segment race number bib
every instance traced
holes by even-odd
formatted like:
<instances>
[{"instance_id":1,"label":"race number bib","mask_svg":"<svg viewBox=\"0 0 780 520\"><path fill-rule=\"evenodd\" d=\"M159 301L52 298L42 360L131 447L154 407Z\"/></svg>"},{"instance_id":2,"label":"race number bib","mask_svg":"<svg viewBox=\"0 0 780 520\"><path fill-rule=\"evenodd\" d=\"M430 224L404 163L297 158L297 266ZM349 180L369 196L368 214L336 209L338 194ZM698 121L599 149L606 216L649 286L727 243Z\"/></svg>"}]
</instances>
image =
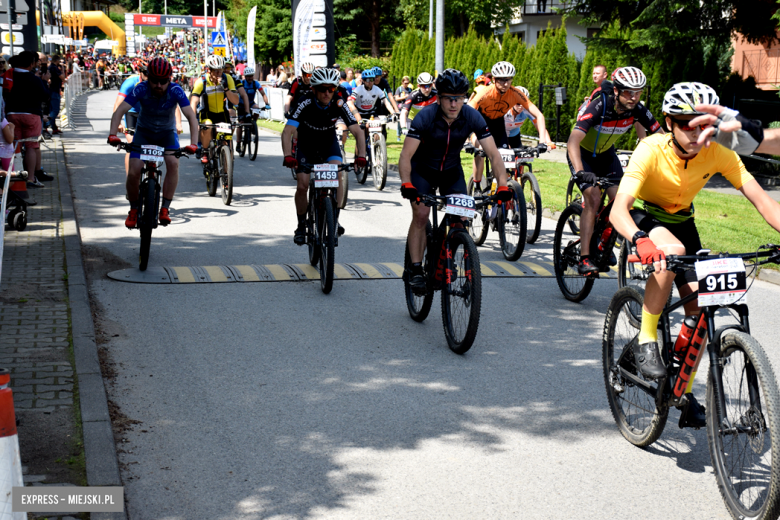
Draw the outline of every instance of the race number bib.
<instances>
[{"instance_id":1,"label":"race number bib","mask_svg":"<svg viewBox=\"0 0 780 520\"><path fill-rule=\"evenodd\" d=\"M516 168L516 163L514 151L502 149L498 149L502 158L505 168L512 169Z\"/></svg>"},{"instance_id":2,"label":"race number bib","mask_svg":"<svg viewBox=\"0 0 780 520\"><path fill-rule=\"evenodd\" d=\"M630 160L630 156L626 155L618 155L621 166L624 170L628 165Z\"/></svg>"},{"instance_id":3,"label":"race number bib","mask_svg":"<svg viewBox=\"0 0 780 520\"><path fill-rule=\"evenodd\" d=\"M453 194L446 197L445 213L469 218L470 219L474 218L476 211L474 198L468 195L462 194Z\"/></svg>"},{"instance_id":4,"label":"race number bib","mask_svg":"<svg viewBox=\"0 0 780 520\"><path fill-rule=\"evenodd\" d=\"M746 304L746 277L744 261L739 258L723 258L696 262L695 266L699 287L698 305L702 307L712 305L726 305L738 302Z\"/></svg>"},{"instance_id":5,"label":"race number bib","mask_svg":"<svg viewBox=\"0 0 780 520\"><path fill-rule=\"evenodd\" d=\"M382 127L382 123L380 122L369 122L368 124L369 132L372 133L381 132Z\"/></svg>"},{"instance_id":6,"label":"race number bib","mask_svg":"<svg viewBox=\"0 0 780 520\"><path fill-rule=\"evenodd\" d=\"M338 165L334 164L319 164L314 166L311 176L314 183L315 188L338 188Z\"/></svg>"},{"instance_id":7,"label":"race number bib","mask_svg":"<svg viewBox=\"0 0 780 520\"><path fill-rule=\"evenodd\" d=\"M232 128L230 124L226 123L217 123L216 127L217 131L218 132L231 134L232 132Z\"/></svg>"},{"instance_id":8,"label":"race number bib","mask_svg":"<svg viewBox=\"0 0 780 520\"><path fill-rule=\"evenodd\" d=\"M143 161L148 161L163 162L164 148L159 146L153 145L141 145L140 159Z\"/></svg>"},{"instance_id":9,"label":"race number bib","mask_svg":"<svg viewBox=\"0 0 780 520\"><path fill-rule=\"evenodd\" d=\"M259 108L251 108L252 114L259 115L260 115L261 111Z\"/></svg>"},{"instance_id":10,"label":"race number bib","mask_svg":"<svg viewBox=\"0 0 780 520\"><path fill-rule=\"evenodd\" d=\"M522 152L518 157L518 162L525 163L529 163L533 162L535 157L532 153L526 152Z\"/></svg>"}]
</instances>

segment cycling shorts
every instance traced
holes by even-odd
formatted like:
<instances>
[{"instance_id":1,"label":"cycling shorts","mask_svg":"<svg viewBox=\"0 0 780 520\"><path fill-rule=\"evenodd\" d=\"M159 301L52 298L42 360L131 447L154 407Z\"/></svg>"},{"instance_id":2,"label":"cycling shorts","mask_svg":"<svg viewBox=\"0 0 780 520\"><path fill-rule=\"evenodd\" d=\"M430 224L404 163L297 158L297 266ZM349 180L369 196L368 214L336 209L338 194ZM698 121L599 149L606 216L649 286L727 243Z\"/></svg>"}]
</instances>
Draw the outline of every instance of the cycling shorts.
<instances>
[{"instance_id":1,"label":"cycling shorts","mask_svg":"<svg viewBox=\"0 0 780 520\"><path fill-rule=\"evenodd\" d=\"M310 165L327 163L332 160L343 161L338 140L334 132L332 138L324 138L325 144L304 146L299 138L297 145L296 158L299 163L305 163ZM296 173L306 173L299 168Z\"/></svg>"},{"instance_id":2,"label":"cycling shorts","mask_svg":"<svg viewBox=\"0 0 780 520\"><path fill-rule=\"evenodd\" d=\"M435 194L437 188L442 196L452 194L467 194L467 188L462 168L460 167L442 171L432 169L412 164L411 182L419 193L429 195Z\"/></svg>"},{"instance_id":3,"label":"cycling shorts","mask_svg":"<svg viewBox=\"0 0 780 520\"><path fill-rule=\"evenodd\" d=\"M231 122L229 113L226 111L216 113L212 112L210 113L204 110L199 113L199 122L202 123L206 120L210 120L212 124L223 123L229 123Z\"/></svg>"},{"instance_id":4,"label":"cycling shorts","mask_svg":"<svg viewBox=\"0 0 780 520\"><path fill-rule=\"evenodd\" d=\"M507 147L508 145L508 139L506 131L504 119L503 118L497 119L489 119L485 118L486 124L495 143L498 148Z\"/></svg>"},{"instance_id":5,"label":"cycling shorts","mask_svg":"<svg viewBox=\"0 0 780 520\"><path fill-rule=\"evenodd\" d=\"M584 171L595 173L597 177L606 178L612 184L616 186L619 185L623 175L623 169L614 147L593 157L593 153L581 147L580 146L581 159ZM582 193L589 188L594 187L593 185L583 181L577 180L577 185ZM567 152L567 159L572 175L576 173Z\"/></svg>"},{"instance_id":6,"label":"cycling shorts","mask_svg":"<svg viewBox=\"0 0 780 520\"><path fill-rule=\"evenodd\" d=\"M522 142L520 134L513 136L508 136L507 139L509 147L514 148L519 148L522 146Z\"/></svg>"},{"instance_id":7,"label":"cycling shorts","mask_svg":"<svg viewBox=\"0 0 780 520\"><path fill-rule=\"evenodd\" d=\"M160 132L154 132L146 130L142 128L136 128L135 134L133 138L133 145L142 145L146 144L160 146L168 150L179 150L180 147L178 137L177 131L173 129ZM140 159L140 152L134 150L130 155L130 159Z\"/></svg>"},{"instance_id":8,"label":"cycling shorts","mask_svg":"<svg viewBox=\"0 0 780 520\"><path fill-rule=\"evenodd\" d=\"M654 228L661 227L666 229L679 240L685 248L685 255L695 255L702 247L698 231L693 217L678 223L672 223L662 222L647 212L639 209L631 209L630 214L639 229L649 234ZM689 283L697 282L697 276L695 270L687 270L678 273L675 277L675 282L678 288Z\"/></svg>"},{"instance_id":9,"label":"cycling shorts","mask_svg":"<svg viewBox=\"0 0 780 520\"><path fill-rule=\"evenodd\" d=\"M125 116L125 128L134 131L136 127L138 118L138 112L127 112Z\"/></svg>"}]
</instances>

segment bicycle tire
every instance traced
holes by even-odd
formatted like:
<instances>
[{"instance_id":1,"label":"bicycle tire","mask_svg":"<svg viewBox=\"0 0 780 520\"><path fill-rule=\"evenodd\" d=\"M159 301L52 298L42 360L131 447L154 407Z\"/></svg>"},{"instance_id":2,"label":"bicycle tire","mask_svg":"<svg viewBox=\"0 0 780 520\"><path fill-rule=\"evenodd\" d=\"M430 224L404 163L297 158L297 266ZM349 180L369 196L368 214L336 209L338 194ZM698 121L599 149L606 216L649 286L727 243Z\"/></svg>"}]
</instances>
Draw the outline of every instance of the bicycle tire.
<instances>
[{"instance_id":1,"label":"bicycle tire","mask_svg":"<svg viewBox=\"0 0 780 520\"><path fill-rule=\"evenodd\" d=\"M557 283L565 298L574 302L579 302L585 299L591 291L594 282L593 278L581 276L576 269L580 259L580 247L577 235L564 235L565 227L567 227L571 217L576 212L574 206L568 206L562 213L557 224L554 239L554 267Z\"/></svg>"},{"instance_id":2,"label":"bicycle tire","mask_svg":"<svg viewBox=\"0 0 780 520\"><path fill-rule=\"evenodd\" d=\"M257 156L259 144L259 138L257 130L257 123L253 121L252 132L252 139L250 143L251 151L250 161L255 161Z\"/></svg>"},{"instance_id":3,"label":"bicycle tire","mask_svg":"<svg viewBox=\"0 0 780 520\"><path fill-rule=\"evenodd\" d=\"M659 390L656 381L643 377L635 365L631 344L640 331L640 323L633 319L634 309L643 307L643 296L634 287L625 287L620 289L613 295L606 314L602 344L602 365L607 397L612 415L620 432L626 440L638 447L646 447L655 442L661 435L667 422L669 409L667 405L659 405L656 398L619 373L619 368L629 372ZM625 349L629 350L618 365L621 355Z\"/></svg>"},{"instance_id":4,"label":"bicycle tire","mask_svg":"<svg viewBox=\"0 0 780 520\"><path fill-rule=\"evenodd\" d=\"M571 177L568 181L565 204L567 208L573 203L578 203L581 207L583 203L582 195L573 177ZM569 227L572 233L579 235L580 228L579 223L580 218L579 213L571 216L568 222Z\"/></svg>"},{"instance_id":5,"label":"bicycle tire","mask_svg":"<svg viewBox=\"0 0 780 520\"><path fill-rule=\"evenodd\" d=\"M411 271L411 262L407 238L405 250L404 265L405 270L404 283L404 289L407 308L412 319L417 322L422 322L427 318L431 309L435 291L430 286L425 295L419 296L414 293L411 288L407 274ZM423 258L426 258L424 269L426 280L430 273L431 264L428 261L428 251L424 251ZM430 245L430 241L432 233L432 226L429 221L426 226L426 248Z\"/></svg>"},{"instance_id":6,"label":"bicycle tire","mask_svg":"<svg viewBox=\"0 0 780 520\"><path fill-rule=\"evenodd\" d=\"M144 271L147 269L150 252L151 240L152 232L155 226L157 216L156 205L157 207L155 184L147 180L142 185L143 196L141 202L142 213L139 217L141 241L139 256L139 270Z\"/></svg>"},{"instance_id":7,"label":"bicycle tire","mask_svg":"<svg viewBox=\"0 0 780 520\"><path fill-rule=\"evenodd\" d=\"M349 173L345 170L341 170L339 174L341 181L342 191L341 196L337 202L337 207L340 209L344 209L346 206L348 201L349 181Z\"/></svg>"},{"instance_id":8,"label":"bicycle tire","mask_svg":"<svg viewBox=\"0 0 780 520\"><path fill-rule=\"evenodd\" d=\"M309 193L309 198L308 211L305 218L307 233L307 243L309 254L309 261L311 266L317 266L320 258L320 248L317 240L317 236L316 232L318 224L315 196L314 190L310 188Z\"/></svg>"},{"instance_id":9,"label":"bicycle tire","mask_svg":"<svg viewBox=\"0 0 780 520\"><path fill-rule=\"evenodd\" d=\"M502 224L504 235L504 240L502 240L502 252L505 258L510 261L516 261L522 256L527 238L527 212L523 211L526 206L523 190L517 181L511 180L508 184L513 193L513 199L506 204L504 210L504 220L505 224Z\"/></svg>"},{"instance_id":10,"label":"bicycle tire","mask_svg":"<svg viewBox=\"0 0 780 520\"><path fill-rule=\"evenodd\" d=\"M238 151L240 157L244 157L247 147L248 143L246 134L248 129L244 128L242 130L241 139L238 143L237 151Z\"/></svg>"},{"instance_id":11,"label":"bicycle tire","mask_svg":"<svg viewBox=\"0 0 780 520\"><path fill-rule=\"evenodd\" d=\"M724 394L726 409L720 414L714 414L722 402L716 394L711 370L708 380L706 403L706 427L711 459L719 490L729 512L733 518L776 519L780 513L780 461L777 456L780 451L780 394L771 364L760 344L748 334L734 330L727 330L721 337L718 356L724 360L722 371L722 385L718 385ZM718 415L724 417L726 424L716 424ZM738 459L748 463L746 468Z\"/></svg>"},{"instance_id":12,"label":"bicycle tire","mask_svg":"<svg viewBox=\"0 0 780 520\"><path fill-rule=\"evenodd\" d=\"M335 240L335 218L334 214L333 201L330 196L325 196L322 211L323 212L320 231L320 259L319 264L321 287L323 293L327 294L331 292L333 284L334 268Z\"/></svg>"},{"instance_id":13,"label":"bicycle tire","mask_svg":"<svg viewBox=\"0 0 780 520\"><path fill-rule=\"evenodd\" d=\"M385 186L387 178L387 164L386 141L384 136L380 132L378 141L372 144L374 152L372 174L375 188L379 191L382 191Z\"/></svg>"},{"instance_id":14,"label":"bicycle tire","mask_svg":"<svg viewBox=\"0 0 780 520\"><path fill-rule=\"evenodd\" d=\"M530 170L522 174L521 181L527 212L527 224L526 243L533 244L537 240L540 232L542 220L542 213L543 209L540 190L538 180Z\"/></svg>"},{"instance_id":15,"label":"bicycle tire","mask_svg":"<svg viewBox=\"0 0 780 520\"><path fill-rule=\"evenodd\" d=\"M474 241L475 245L480 246L485 242L489 229L489 223L487 220L486 215L487 209L482 209L469 225L469 233ZM474 197L475 184L472 177L467 184L467 194ZM480 181L480 192L475 196L479 196L484 190L482 185L486 182L484 176L481 183Z\"/></svg>"},{"instance_id":16,"label":"bicycle tire","mask_svg":"<svg viewBox=\"0 0 780 520\"><path fill-rule=\"evenodd\" d=\"M210 196L215 196L217 191L217 174L213 170L213 161L209 160L206 182L207 186L207 191Z\"/></svg>"},{"instance_id":17,"label":"bicycle tire","mask_svg":"<svg viewBox=\"0 0 780 520\"><path fill-rule=\"evenodd\" d=\"M452 254L452 261L455 265L455 271L451 280L445 271L445 283L441 296L442 318L445 335L450 349L457 354L461 355L466 353L473 345L478 330L481 311L481 273L479 257L477 248L470 236L464 231L456 231L448 237ZM462 282L456 289L455 282Z\"/></svg>"},{"instance_id":18,"label":"bicycle tire","mask_svg":"<svg viewBox=\"0 0 780 520\"><path fill-rule=\"evenodd\" d=\"M233 189L233 158L231 150L228 146L222 146L220 150L220 173L218 181L220 185L223 204L230 205L232 201Z\"/></svg>"}]
</instances>

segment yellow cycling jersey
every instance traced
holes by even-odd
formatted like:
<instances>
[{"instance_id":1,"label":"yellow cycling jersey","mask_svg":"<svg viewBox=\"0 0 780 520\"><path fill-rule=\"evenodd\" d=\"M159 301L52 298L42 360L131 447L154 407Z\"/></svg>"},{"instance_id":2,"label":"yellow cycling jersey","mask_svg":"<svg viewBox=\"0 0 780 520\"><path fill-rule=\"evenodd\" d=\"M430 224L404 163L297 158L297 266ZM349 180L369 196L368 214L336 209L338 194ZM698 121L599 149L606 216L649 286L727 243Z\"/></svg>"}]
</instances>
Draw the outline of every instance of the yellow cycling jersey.
<instances>
[{"instance_id":1,"label":"yellow cycling jersey","mask_svg":"<svg viewBox=\"0 0 780 520\"><path fill-rule=\"evenodd\" d=\"M745 183L753 179L736 153L713 142L709 148L705 147L692 159L686 160L682 159L675 153L670 134L654 134L642 140L635 150L620 182L618 194L623 193L658 206L668 213L673 214L683 211L688 211L694 198L715 173L720 173L737 189L741 188Z\"/></svg>"},{"instance_id":2,"label":"yellow cycling jersey","mask_svg":"<svg viewBox=\"0 0 780 520\"><path fill-rule=\"evenodd\" d=\"M222 85L221 78L216 85L212 82L211 77L206 75L206 94L208 105L207 112L214 113L220 113L225 111L225 90ZM201 96L203 93L203 77L195 82L192 92L193 95ZM228 91L236 92L236 88L234 80L230 75L226 75Z\"/></svg>"}]
</instances>

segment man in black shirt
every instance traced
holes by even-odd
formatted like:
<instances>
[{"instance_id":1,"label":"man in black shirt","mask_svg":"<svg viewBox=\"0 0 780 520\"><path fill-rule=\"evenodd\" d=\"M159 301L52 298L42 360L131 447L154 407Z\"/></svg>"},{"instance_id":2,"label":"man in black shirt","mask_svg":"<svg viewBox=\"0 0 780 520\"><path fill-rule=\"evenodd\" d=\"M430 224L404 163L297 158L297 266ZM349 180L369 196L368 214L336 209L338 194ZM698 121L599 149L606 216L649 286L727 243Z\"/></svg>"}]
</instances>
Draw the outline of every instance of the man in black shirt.
<instances>
[{"instance_id":1,"label":"man in black shirt","mask_svg":"<svg viewBox=\"0 0 780 520\"><path fill-rule=\"evenodd\" d=\"M57 118L59 114L61 99L61 91L65 77L64 73L60 67L60 55L53 55L48 69L51 75L50 83L51 99L51 104L49 118L52 128L52 134L61 134L62 132L57 127Z\"/></svg>"}]
</instances>

